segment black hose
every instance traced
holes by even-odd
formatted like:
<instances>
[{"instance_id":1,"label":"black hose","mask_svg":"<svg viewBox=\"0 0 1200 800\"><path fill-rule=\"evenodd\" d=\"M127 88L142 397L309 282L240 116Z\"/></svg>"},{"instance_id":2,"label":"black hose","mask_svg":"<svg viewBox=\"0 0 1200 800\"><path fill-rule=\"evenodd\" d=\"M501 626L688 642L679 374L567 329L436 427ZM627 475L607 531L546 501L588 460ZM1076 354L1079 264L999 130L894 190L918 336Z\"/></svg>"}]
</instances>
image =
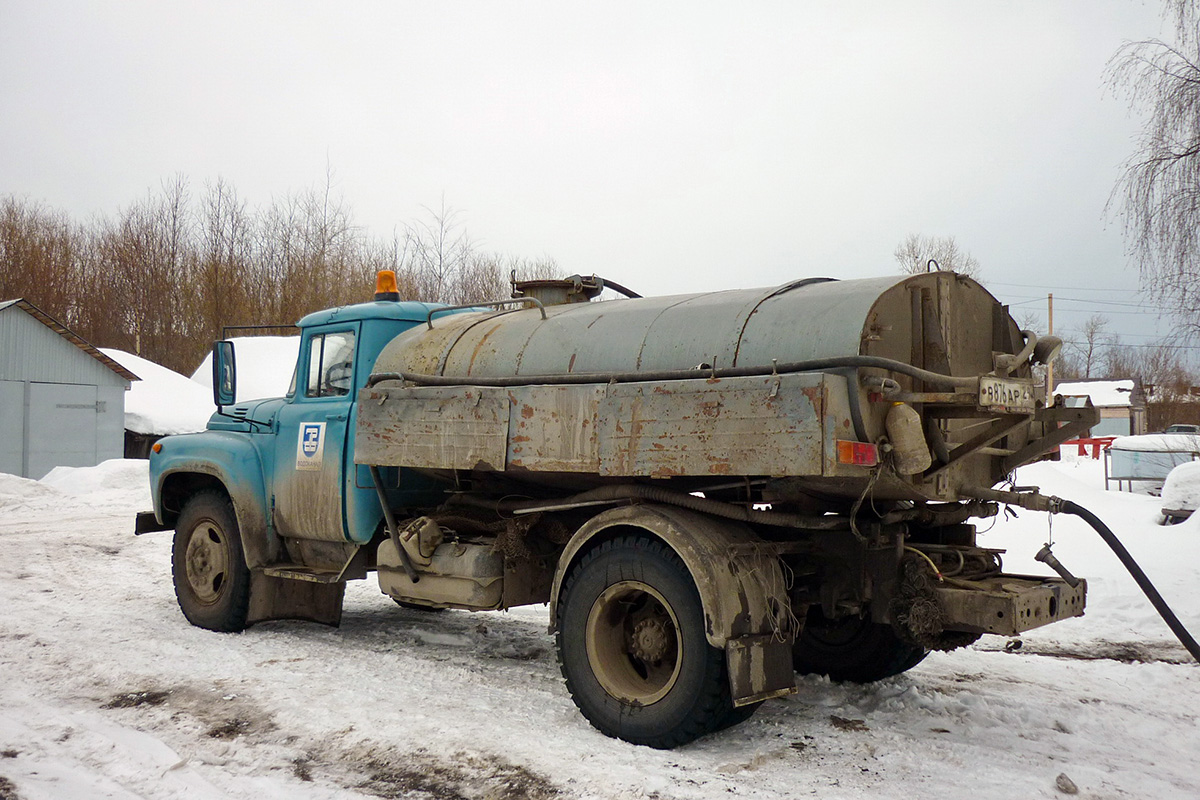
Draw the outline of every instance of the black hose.
<instances>
[{"instance_id":1,"label":"black hose","mask_svg":"<svg viewBox=\"0 0 1200 800\"><path fill-rule=\"evenodd\" d=\"M1061 506L1061 512L1078 516L1093 527L1122 563L1179 641L1198 663L1200 661L1200 646L1175 615L1154 586L1124 546L1115 535L1096 515L1072 501L1064 500Z\"/></svg>"},{"instance_id":2,"label":"black hose","mask_svg":"<svg viewBox=\"0 0 1200 800\"><path fill-rule=\"evenodd\" d=\"M600 278L605 288L610 289L619 293L630 299L641 299L643 296L631 290L616 282L606 278Z\"/></svg>"},{"instance_id":3,"label":"black hose","mask_svg":"<svg viewBox=\"0 0 1200 800\"><path fill-rule=\"evenodd\" d=\"M531 385L556 385L625 382L666 381L708 378L756 377L777 374L820 371L838 368L878 368L906 375L934 385L954 387L977 387L979 378L952 376L933 372L897 360L873 356L839 356L766 366L648 371L642 372L574 373L493 377L431 375L401 372L372 374L365 385L369 388L385 380L401 380L420 385L505 387Z\"/></svg>"}]
</instances>

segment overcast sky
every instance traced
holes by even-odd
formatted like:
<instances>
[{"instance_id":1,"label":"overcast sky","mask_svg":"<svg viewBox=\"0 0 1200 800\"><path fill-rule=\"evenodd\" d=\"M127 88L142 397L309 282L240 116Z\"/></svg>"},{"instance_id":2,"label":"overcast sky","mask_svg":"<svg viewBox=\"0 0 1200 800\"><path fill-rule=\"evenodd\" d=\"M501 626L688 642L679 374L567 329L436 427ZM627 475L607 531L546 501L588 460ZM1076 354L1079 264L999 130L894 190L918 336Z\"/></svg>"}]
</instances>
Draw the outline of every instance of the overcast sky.
<instances>
[{"instance_id":1,"label":"overcast sky","mask_svg":"<svg viewBox=\"0 0 1200 800\"><path fill-rule=\"evenodd\" d=\"M1056 329L1076 324L1096 310L1111 314L1111 330L1133 344L1155 333L1154 312L1129 313L1140 283L1125 257L1119 222L1105 219L1104 207L1141 123L1103 84L1104 65L1124 40L1170 35L1155 1L658 3L250 2L0 2L0 192L39 201L82 218L115 212L179 173L197 190L218 176L230 181L252 207L324 181L327 164L358 222L382 237L445 200L483 248L517 256L553 256L565 272L597 273L648 294L777 284L801 276L860 277L895 272L894 248L907 234L952 235L982 263L984 283L1002 300L1044 312L1046 292L1055 292Z\"/></svg>"}]
</instances>

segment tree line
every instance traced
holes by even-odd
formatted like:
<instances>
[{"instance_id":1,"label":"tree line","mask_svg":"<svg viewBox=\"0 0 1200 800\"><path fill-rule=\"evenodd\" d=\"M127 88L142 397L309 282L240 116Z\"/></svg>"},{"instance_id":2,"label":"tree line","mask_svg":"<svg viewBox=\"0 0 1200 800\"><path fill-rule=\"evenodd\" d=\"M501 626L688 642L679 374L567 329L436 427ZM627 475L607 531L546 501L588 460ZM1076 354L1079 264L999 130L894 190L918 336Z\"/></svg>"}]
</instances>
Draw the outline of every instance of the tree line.
<instances>
[{"instance_id":1,"label":"tree line","mask_svg":"<svg viewBox=\"0 0 1200 800\"><path fill-rule=\"evenodd\" d=\"M251 207L228 181L216 180L195 193L181 175L112 215L81 222L62 211L16 196L0 197L0 300L23 297L95 345L125 350L189 375L225 326L292 323L311 311L370 299L378 269L396 270L401 298L459 304L509 296L509 275L514 269L520 277L555 277L560 272L552 259L524 259L483 251L469 236L457 213L445 204L398 228L389 239L373 236L355 222L351 208L333 193L329 177L321 186L294 192L263 207Z\"/></svg>"},{"instance_id":2,"label":"tree line","mask_svg":"<svg viewBox=\"0 0 1200 800\"><path fill-rule=\"evenodd\" d=\"M1096 313L1076 328L1066 330L1062 335L1065 344L1063 353L1055 363L1054 372L1056 384L1065 381L1134 379L1145 393L1148 430L1161 430L1173 423L1200 423L1200 379L1186 354L1190 347L1184 338L1177 336L1143 345L1126 344L1118 335L1109 333L1109 319Z\"/></svg>"}]
</instances>

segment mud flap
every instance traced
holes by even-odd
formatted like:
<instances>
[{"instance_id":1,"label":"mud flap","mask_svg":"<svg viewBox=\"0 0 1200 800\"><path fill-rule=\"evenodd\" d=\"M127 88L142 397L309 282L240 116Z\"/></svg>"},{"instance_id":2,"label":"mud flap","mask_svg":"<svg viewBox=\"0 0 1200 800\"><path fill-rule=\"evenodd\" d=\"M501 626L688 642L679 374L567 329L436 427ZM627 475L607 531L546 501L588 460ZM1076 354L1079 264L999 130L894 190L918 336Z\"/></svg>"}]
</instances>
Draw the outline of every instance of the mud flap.
<instances>
[{"instance_id":1,"label":"mud flap","mask_svg":"<svg viewBox=\"0 0 1200 800\"><path fill-rule=\"evenodd\" d=\"M261 570L252 570L247 625L270 620L305 620L337 627L340 623L346 582L323 583L275 577L264 574Z\"/></svg>"},{"instance_id":2,"label":"mud flap","mask_svg":"<svg viewBox=\"0 0 1200 800\"><path fill-rule=\"evenodd\" d=\"M750 635L729 639L726 644L726 654L732 700L735 707L747 705L771 698L796 693L792 656L792 646L790 642L768 634L764 635Z\"/></svg>"}]
</instances>

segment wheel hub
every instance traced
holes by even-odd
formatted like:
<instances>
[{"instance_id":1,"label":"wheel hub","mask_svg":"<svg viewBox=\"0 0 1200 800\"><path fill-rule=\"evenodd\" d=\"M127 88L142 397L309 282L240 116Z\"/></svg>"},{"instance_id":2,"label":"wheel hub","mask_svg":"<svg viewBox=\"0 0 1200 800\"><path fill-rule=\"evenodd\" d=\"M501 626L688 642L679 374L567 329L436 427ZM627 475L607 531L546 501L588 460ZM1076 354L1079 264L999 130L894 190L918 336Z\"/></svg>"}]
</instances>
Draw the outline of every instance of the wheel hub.
<instances>
[{"instance_id":1,"label":"wheel hub","mask_svg":"<svg viewBox=\"0 0 1200 800\"><path fill-rule=\"evenodd\" d=\"M228 567L228 558L221 532L212 525L201 525L196 528L188 542L185 557L185 563L188 582L198 600L204 603L214 603L219 597Z\"/></svg>"},{"instance_id":2,"label":"wheel hub","mask_svg":"<svg viewBox=\"0 0 1200 800\"><path fill-rule=\"evenodd\" d=\"M630 652L636 658L644 662L650 663L659 662L666 656L669 642L667 628L662 619L642 619L634 628L630 644Z\"/></svg>"},{"instance_id":3,"label":"wheel hub","mask_svg":"<svg viewBox=\"0 0 1200 800\"><path fill-rule=\"evenodd\" d=\"M640 581L626 580L609 586L594 602L586 622L585 641L589 664L596 680L608 695L622 702L639 706L651 705L666 696L676 684L682 664L679 624L671 605L658 590Z\"/></svg>"}]
</instances>

